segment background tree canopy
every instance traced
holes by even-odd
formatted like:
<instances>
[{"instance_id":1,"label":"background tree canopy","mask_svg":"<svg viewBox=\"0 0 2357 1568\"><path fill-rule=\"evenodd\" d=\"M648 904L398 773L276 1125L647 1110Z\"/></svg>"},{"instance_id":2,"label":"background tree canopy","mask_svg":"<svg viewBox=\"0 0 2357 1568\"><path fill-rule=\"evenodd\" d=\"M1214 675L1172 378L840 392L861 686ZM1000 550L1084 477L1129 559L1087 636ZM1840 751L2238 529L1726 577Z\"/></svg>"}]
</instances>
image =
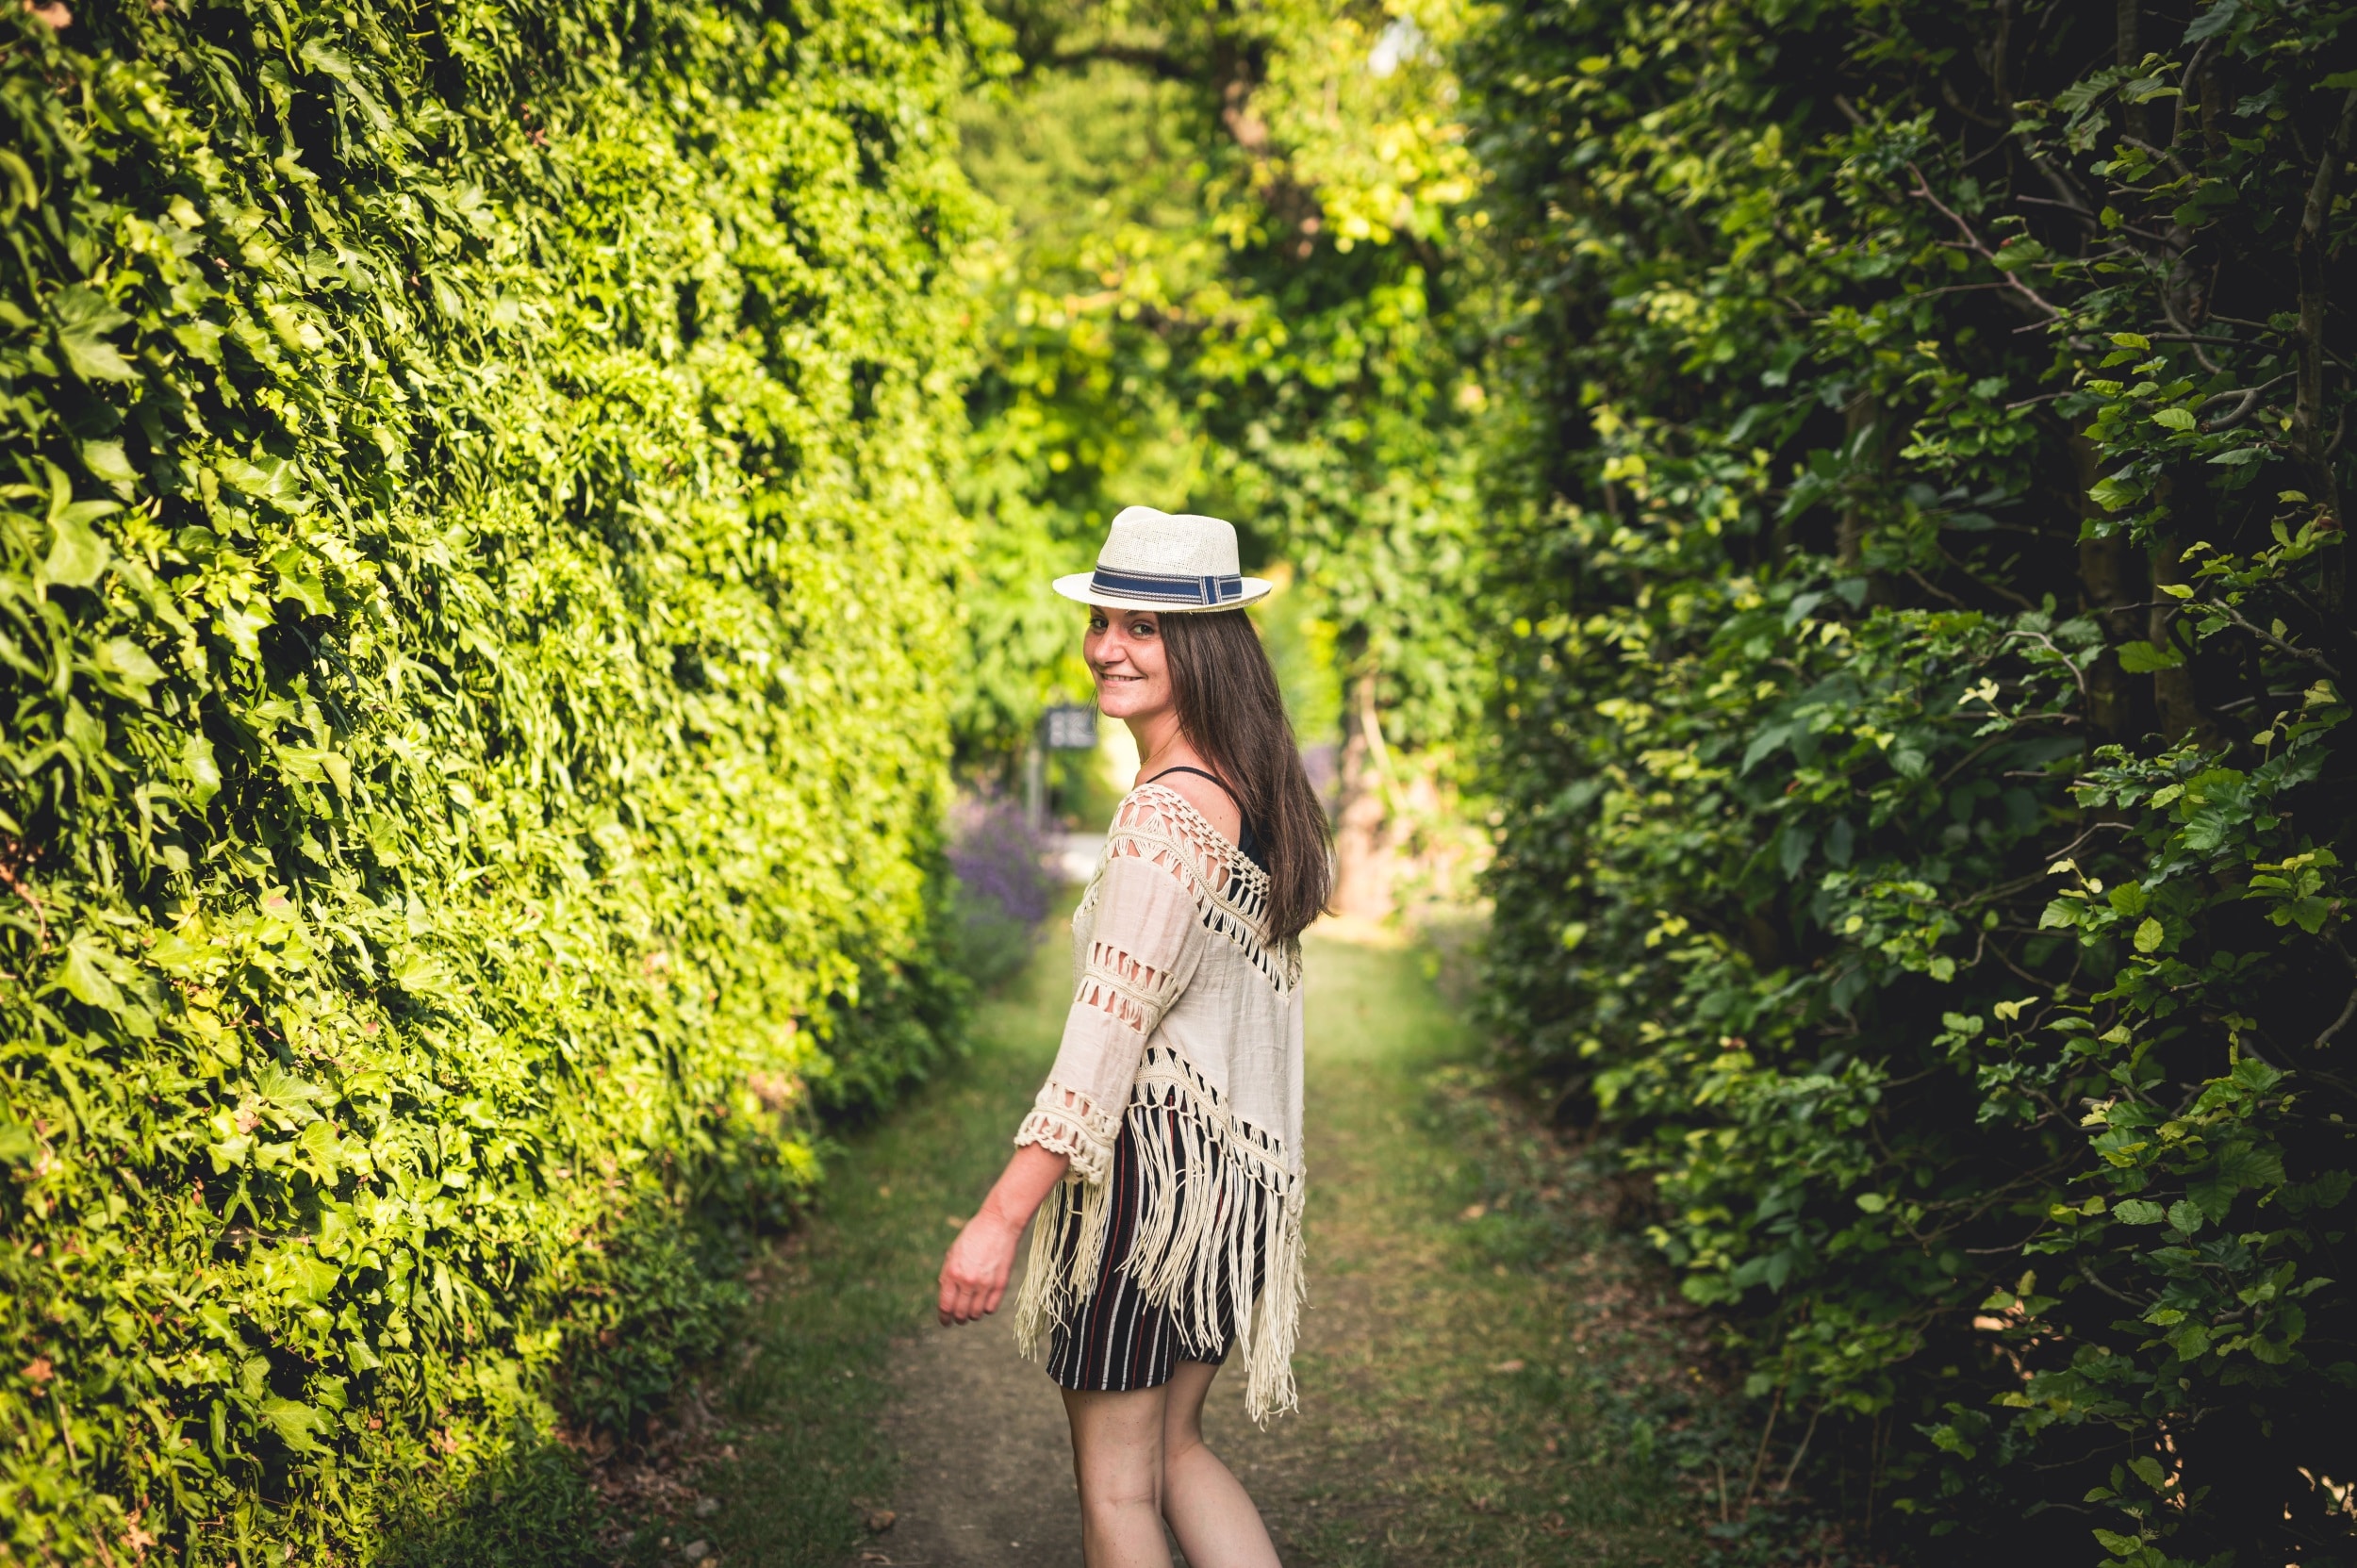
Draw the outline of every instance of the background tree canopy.
<instances>
[{"instance_id":1,"label":"background tree canopy","mask_svg":"<svg viewBox=\"0 0 2357 1568\"><path fill-rule=\"evenodd\" d=\"M1479 385L1463 377L1459 346L1468 280L1450 274L1475 183L1440 46L1458 25L1445 6L1416 14L1309 2L1253 8L1146 4L1011 7L1006 74L971 99L962 117L969 172L1005 213L1005 226L973 261L988 317L981 371L968 398L975 436L961 494L981 532L971 633L976 668L960 736L978 759L1019 742L1071 649L1073 616L1044 586L1053 572L1085 568L1113 510L1137 500L1238 519L1253 561L1295 563L1347 674L1383 671L1386 697L1417 738L1453 734L1478 705L1462 619L1471 607Z\"/></svg>"}]
</instances>

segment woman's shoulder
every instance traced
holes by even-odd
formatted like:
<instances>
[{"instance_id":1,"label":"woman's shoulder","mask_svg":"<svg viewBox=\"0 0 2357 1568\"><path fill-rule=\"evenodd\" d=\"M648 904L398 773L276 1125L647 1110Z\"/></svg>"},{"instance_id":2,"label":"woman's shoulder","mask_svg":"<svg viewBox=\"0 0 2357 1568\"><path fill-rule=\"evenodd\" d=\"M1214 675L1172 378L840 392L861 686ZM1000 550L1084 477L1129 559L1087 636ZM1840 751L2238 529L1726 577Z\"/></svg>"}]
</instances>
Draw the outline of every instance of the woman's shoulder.
<instances>
[{"instance_id":1,"label":"woman's shoulder","mask_svg":"<svg viewBox=\"0 0 2357 1568\"><path fill-rule=\"evenodd\" d=\"M1125 798L1114 817L1114 831L1143 826L1157 817L1181 817L1170 809L1170 797L1175 797L1231 845L1238 841L1242 825L1241 810L1232 798L1215 781L1195 772L1166 771L1149 780L1141 780Z\"/></svg>"}]
</instances>

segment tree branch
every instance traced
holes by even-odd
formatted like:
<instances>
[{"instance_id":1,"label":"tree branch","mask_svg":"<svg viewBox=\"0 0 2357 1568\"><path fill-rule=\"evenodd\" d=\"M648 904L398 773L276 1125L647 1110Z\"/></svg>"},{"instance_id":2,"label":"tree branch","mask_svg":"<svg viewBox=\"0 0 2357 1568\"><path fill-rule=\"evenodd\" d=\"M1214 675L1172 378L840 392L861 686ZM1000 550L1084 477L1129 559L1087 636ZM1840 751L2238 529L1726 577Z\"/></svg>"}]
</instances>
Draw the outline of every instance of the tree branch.
<instances>
[{"instance_id":1,"label":"tree branch","mask_svg":"<svg viewBox=\"0 0 2357 1568\"><path fill-rule=\"evenodd\" d=\"M1918 165L1911 160L1904 165L1917 181L1917 188L1910 194L1924 201L1950 220L1962 237L1962 245L1996 266L1996 253L1986 244L1964 218L1937 196ZM2065 312L2046 300L2013 272L1999 267L2007 285L2051 322L2064 320Z\"/></svg>"},{"instance_id":2,"label":"tree branch","mask_svg":"<svg viewBox=\"0 0 2357 1568\"><path fill-rule=\"evenodd\" d=\"M2207 600L2192 599L2184 602L2189 607L2195 606L2219 614L2240 629L2287 656L2312 664L2335 680L2340 679L2340 669L2320 652L2292 644L2253 623L2232 606Z\"/></svg>"}]
</instances>

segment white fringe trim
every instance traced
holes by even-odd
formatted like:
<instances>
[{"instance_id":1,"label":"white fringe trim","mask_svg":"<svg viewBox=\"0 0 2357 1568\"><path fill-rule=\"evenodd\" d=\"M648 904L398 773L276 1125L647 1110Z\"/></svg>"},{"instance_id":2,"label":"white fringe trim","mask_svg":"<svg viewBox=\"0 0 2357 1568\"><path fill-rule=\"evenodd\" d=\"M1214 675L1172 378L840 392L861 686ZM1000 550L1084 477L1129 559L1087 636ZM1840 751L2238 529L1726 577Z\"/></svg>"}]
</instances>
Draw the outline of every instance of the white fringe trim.
<instances>
[{"instance_id":1,"label":"white fringe trim","mask_svg":"<svg viewBox=\"0 0 2357 1568\"><path fill-rule=\"evenodd\" d=\"M1127 1114L1140 1151L1144 1188L1138 1231L1123 1265L1149 1303L1172 1312L1184 1338L1199 1345L1226 1340L1246 1371L1245 1410L1258 1424L1298 1407L1291 1363L1305 1291L1302 1230L1304 1188L1276 1138L1235 1118L1207 1081L1177 1051L1159 1044L1149 1046ZM1089 1178L1076 1166L1038 1217L1014 1325L1018 1348L1028 1359L1041 1358L1050 1329L1067 1325L1097 1279L1112 1221L1111 1185L1103 1173ZM1059 1266L1066 1230L1077 1222L1080 1230L1068 1267ZM1218 1322L1223 1286L1232 1306L1233 1321ZM1261 1289L1253 1290L1256 1251L1263 1262Z\"/></svg>"}]
</instances>

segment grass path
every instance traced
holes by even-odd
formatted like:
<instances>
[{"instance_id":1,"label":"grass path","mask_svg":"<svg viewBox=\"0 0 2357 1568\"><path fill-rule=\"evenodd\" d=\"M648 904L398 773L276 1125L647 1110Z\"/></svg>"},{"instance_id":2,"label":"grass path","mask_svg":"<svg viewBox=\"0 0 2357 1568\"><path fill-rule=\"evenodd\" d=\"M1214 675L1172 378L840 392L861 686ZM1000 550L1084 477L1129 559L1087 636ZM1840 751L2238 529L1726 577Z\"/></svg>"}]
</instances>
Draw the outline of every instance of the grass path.
<instances>
[{"instance_id":1,"label":"grass path","mask_svg":"<svg viewBox=\"0 0 2357 1568\"><path fill-rule=\"evenodd\" d=\"M1288 1563L1349 1568L1376 1564L1685 1564L1705 1554L1646 1411L1675 1407L1682 1369L1645 1270L1579 1216L1593 1210L1549 1187L1531 1143L1448 1076L1470 1048L1414 950L1312 938L1308 955L1310 1302L1298 1360L1303 1410L1260 1433L1244 1417L1237 1387L1214 1386L1211 1438L1260 1500ZM1030 974L981 1010L969 1060L841 1154L816 1221L770 1263L747 1342L717 1395L730 1456L701 1473L698 1510L643 1530L630 1558L753 1565L1077 1563L1067 1453L1055 1393L1037 1369L1014 1362L1002 1318L948 1335L930 1323L931 1282L942 1250L1004 1160L1008 1137L1053 1052L1065 996L1060 944L1051 940Z\"/></svg>"}]
</instances>

